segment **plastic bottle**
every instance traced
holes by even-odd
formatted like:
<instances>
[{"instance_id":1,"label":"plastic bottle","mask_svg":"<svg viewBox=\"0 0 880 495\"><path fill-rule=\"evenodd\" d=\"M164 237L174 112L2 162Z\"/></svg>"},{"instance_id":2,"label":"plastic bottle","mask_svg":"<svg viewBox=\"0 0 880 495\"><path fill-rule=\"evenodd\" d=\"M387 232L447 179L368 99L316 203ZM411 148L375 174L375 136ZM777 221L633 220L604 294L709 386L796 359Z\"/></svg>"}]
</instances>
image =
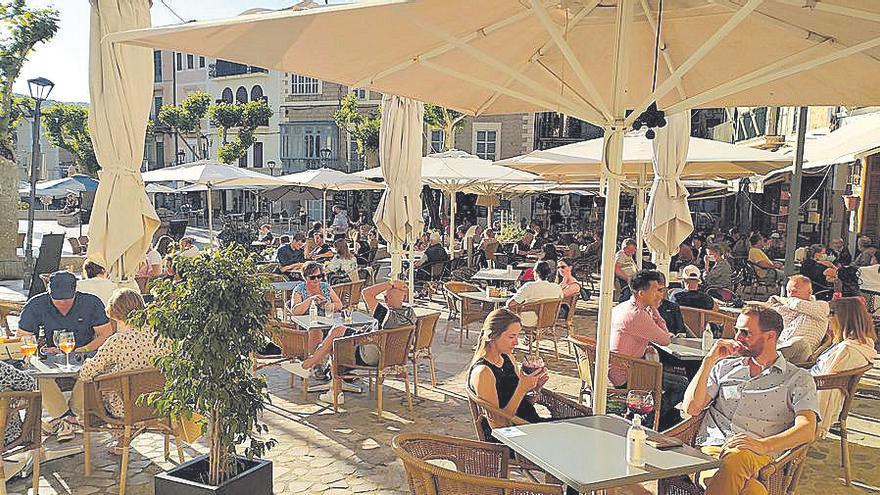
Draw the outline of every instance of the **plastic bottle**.
<instances>
[{"instance_id":1,"label":"plastic bottle","mask_svg":"<svg viewBox=\"0 0 880 495\"><path fill-rule=\"evenodd\" d=\"M702 339L701 346L702 350L707 352L711 350L714 344L714 337L711 326L708 322L702 334Z\"/></svg>"},{"instance_id":2,"label":"plastic bottle","mask_svg":"<svg viewBox=\"0 0 880 495\"><path fill-rule=\"evenodd\" d=\"M646 443L647 435L642 425L640 415L634 415L631 425L627 432L627 436L626 459L628 464L635 467L644 467L645 463L644 455Z\"/></svg>"},{"instance_id":3,"label":"plastic bottle","mask_svg":"<svg viewBox=\"0 0 880 495\"><path fill-rule=\"evenodd\" d=\"M649 361L660 362L659 354L656 348L652 346L648 346L645 352L645 359Z\"/></svg>"},{"instance_id":4,"label":"plastic bottle","mask_svg":"<svg viewBox=\"0 0 880 495\"><path fill-rule=\"evenodd\" d=\"M317 323L318 319L318 309L317 304L313 301L309 308L309 320L311 324L313 324Z\"/></svg>"}]
</instances>

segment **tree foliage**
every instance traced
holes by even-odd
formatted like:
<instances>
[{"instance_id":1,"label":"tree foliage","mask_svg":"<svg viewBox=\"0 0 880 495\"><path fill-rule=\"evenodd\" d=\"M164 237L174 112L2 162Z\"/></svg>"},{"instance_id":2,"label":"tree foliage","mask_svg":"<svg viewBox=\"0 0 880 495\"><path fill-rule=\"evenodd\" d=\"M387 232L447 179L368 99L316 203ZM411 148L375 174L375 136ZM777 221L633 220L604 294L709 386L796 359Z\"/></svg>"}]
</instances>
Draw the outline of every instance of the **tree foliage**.
<instances>
[{"instance_id":1,"label":"tree foliage","mask_svg":"<svg viewBox=\"0 0 880 495\"><path fill-rule=\"evenodd\" d=\"M215 486L238 473L241 468L235 459L237 445L245 444L244 454L249 458L259 457L276 444L275 440L265 438L268 428L257 420L269 398L265 377L252 375L250 356L265 345L264 327L267 322L269 309L265 294L268 289L268 280L257 275L257 265L240 245L233 244L223 249L205 253L193 258L174 257L172 263L181 281L162 280L153 285L154 302L137 316L137 324L155 329L159 336L170 341L171 352L156 362L166 379L164 390L148 397L147 402L163 414L186 418L193 411L208 419L202 426L211 443L207 483Z\"/></svg>"},{"instance_id":2,"label":"tree foliage","mask_svg":"<svg viewBox=\"0 0 880 495\"><path fill-rule=\"evenodd\" d=\"M264 98L243 103L230 103L222 102L211 105L207 111L211 120L219 128L222 143L218 150L218 158L221 162L230 164L244 156L249 148L254 144L254 131L261 125L265 125L273 114ZM231 142L228 137L231 129L238 129L235 137Z\"/></svg>"},{"instance_id":3,"label":"tree foliage","mask_svg":"<svg viewBox=\"0 0 880 495\"><path fill-rule=\"evenodd\" d=\"M24 0L0 1L0 32L3 36L0 40L0 156L13 160L12 136L19 115L15 106L12 89L24 64L36 45L46 42L54 36L58 30L59 14L55 8L29 8Z\"/></svg>"},{"instance_id":4,"label":"tree foliage","mask_svg":"<svg viewBox=\"0 0 880 495\"><path fill-rule=\"evenodd\" d=\"M442 152L450 150L454 147L454 139L455 131L461 128L464 124L464 119L466 115L451 109L431 104L425 104L425 110L424 121L430 130L443 130L444 149L440 150L433 150L436 152Z\"/></svg>"},{"instance_id":5,"label":"tree foliage","mask_svg":"<svg viewBox=\"0 0 880 495\"><path fill-rule=\"evenodd\" d=\"M42 112L42 121L44 134L50 143L73 154L75 158L77 169L81 172L94 177L100 167L98 163L88 129L88 108L74 104L56 103Z\"/></svg>"},{"instance_id":6,"label":"tree foliage","mask_svg":"<svg viewBox=\"0 0 880 495\"><path fill-rule=\"evenodd\" d=\"M364 156L370 151L379 151L379 132L381 125L381 114L375 109L365 112L360 111L356 93L351 92L341 102L340 109L335 112L334 117L335 122L341 129L345 129L355 141L360 155Z\"/></svg>"},{"instance_id":7,"label":"tree foliage","mask_svg":"<svg viewBox=\"0 0 880 495\"><path fill-rule=\"evenodd\" d=\"M200 122L207 114L211 101L210 95L203 91L199 90L190 94L178 105L167 104L162 106L157 117L160 122L173 130L181 137L184 144L195 156L199 155L188 141L186 135L196 133L197 141L202 138Z\"/></svg>"}]
</instances>

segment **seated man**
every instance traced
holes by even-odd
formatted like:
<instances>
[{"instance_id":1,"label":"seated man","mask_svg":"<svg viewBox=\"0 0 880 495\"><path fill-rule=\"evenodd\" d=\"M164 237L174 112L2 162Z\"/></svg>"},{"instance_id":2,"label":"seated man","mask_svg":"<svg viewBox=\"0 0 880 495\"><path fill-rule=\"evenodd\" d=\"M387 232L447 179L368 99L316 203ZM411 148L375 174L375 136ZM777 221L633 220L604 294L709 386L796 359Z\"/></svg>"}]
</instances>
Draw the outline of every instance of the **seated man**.
<instances>
[{"instance_id":1,"label":"seated man","mask_svg":"<svg viewBox=\"0 0 880 495\"><path fill-rule=\"evenodd\" d=\"M777 348L788 361L796 363L802 363L808 360L809 356L818 348L828 329L830 308L827 301L817 301L812 295L812 285L809 278L802 275L794 275L789 278L786 288L789 297L771 296L767 302L768 306L780 314L784 322L783 329L778 337Z\"/></svg>"},{"instance_id":2,"label":"seated man","mask_svg":"<svg viewBox=\"0 0 880 495\"><path fill-rule=\"evenodd\" d=\"M521 261L526 259L528 254L532 253L535 236L531 230L526 230L520 240L512 247L512 253L516 259Z\"/></svg>"},{"instance_id":3,"label":"seated man","mask_svg":"<svg viewBox=\"0 0 880 495\"><path fill-rule=\"evenodd\" d=\"M671 301L683 307L688 307L708 310L712 310L715 305L714 299L704 292L700 291L701 275L700 270L696 266L688 265L682 271L682 282L686 285L684 289L674 291L670 297Z\"/></svg>"},{"instance_id":4,"label":"seated man","mask_svg":"<svg viewBox=\"0 0 880 495\"><path fill-rule=\"evenodd\" d=\"M115 282L109 280L105 268L88 259L83 266L83 272L86 278L77 282L77 290L83 293L93 294L99 298L106 307L107 304L114 291L119 288Z\"/></svg>"},{"instance_id":5,"label":"seated man","mask_svg":"<svg viewBox=\"0 0 880 495\"><path fill-rule=\"evenodd\" d=\"M290 237L286 236L281 236L280 240L281 244L276 251L276 260L279 265L277 272L287 275L290 280L301 280L300 271L305 261L303 246L305 241L305 236L301 233L297 233Z\"/></svg>"},{"instance_id":6,"label":"seated man","mask_svg":"<svg viewBox=\"0 0 880 495\"><path fill-rule=\"evenodd\" d=\"M620 292L619 301L624 301L630 298L630 290L628 286L630 279L639 270L634 257L637 247L634 239L628 238L622 242L621 248L616 255L614 269L617 281L623 286Z\"/></svg>"},{"instance_id":7,"label":"seated man","mask_svg":"<svg viewBox=\"0 0 880 495\"><path fill-rule=\"evenodd\" d=\"M198 256L200 252L199 248L195 244L195 240L191 237L183 237L180 241L180 250L179 255L185 257L194 257Z\"/></svg>"},{"instance_id":8,"label":"seated man","mask_svg":"<svg viewBox=\"0 0 880 495\"><path fill-rule=\"evenodd\" d=\"M736 321L736 340L718 340L686 390L683 406L689 415L695 416L708 407L694 443L706 454L721 458L721 467L706 483L706 495L753 494L766 494L767 490L755 478L759 470L784 451L813 441L816 435L818 408L816 385L808 371L790 364L775 348L784 323L778 313L762 306L748 304Z\"/></svg>"},{"instance_id":9,"label":"seated man","mask_svg":"<svg viewBox=\"0 0 880 495\"><path fill-rule=\"evenodd\" d=\"M76 349L72 352L81 353L96 351L113 332L103 304L97 296L77 291L77 280L71 272L60 271L52 274L49 279L48 292L33 296L23 307L19 323L19 336L37 334L42 326L47 347L44 352L57 353L54 344L54 334L58 331L69 331L74 334ZM52 432L57 432L59 441L65 441L74 438L72 425L60 419L74 415L71 409L79 410L82 406L82 397L75 390L69 401L65 399L59 387L53 379L39 379L42 396L43 406L54 420L50 423Z\"/></svg>"},{"instance_id":10,"label":"seated man","mask_svg":"<svg viewBox=\"0 0 880 495\"><path fill-rule=\"evenodd\" d=\"M271 224L264 224L260 226L259 231L257 242L266 246L271 246L274 241L274 235L271 230Z\"/></svg>"},{"instance_id":11,"label":"seated man","mask_svg":"<svg viewBox=\"0 0 880 495\"><path fill-rule=\"evenodd\" d=\"M754 265L755 272L759 278L774 282L781 280L783 276L782 267L781 263L771 261L763 249L765 241L760 234L754 234L749 238L750 246L748 253L748 261Z\"/></svg>"},{"instance_id":12,"label":"seated man","mask_svg":"<svg viewBox=\"0 0 880 495\"><path fill-rule=\"evenodd\" d=\"M554 270L547 261L540 261L535 264L534 273L535 279L522 285L508 302L507 307L516 313L518 307L524 304L550 299L561 299L563 295L562 287L558 284L551 282L555 274ZM520 315L522 327L535 327L537 324L537 314L528 310Z\"/></svg>"},{"instance_id":13,"label":"seated man","mask_svg":"<svg viewBox=\"0 0 880 495\"><path fill-rule=\"evenodd\" d=\"M331 247L325 242L323 234L320 230L313 233L312 239L313 243L306 247L304 254L306 259L320 260L332 258L333 254Z\"/></svg>"},{"instance_id":14,"label":"seated man","mask_svg":"<svg viewBox=\"0 0 880 495\"><path fill-rule=\"evenodd\" d=\"M665 279L659 271L644 270L635 274L630 281L632 297L612 308L610 348L612 352L636 358L643 358L649 342L668 346L673 336L667 329L666 323L658 312L658 308L665 295ZM674 407L680 402L687 384L687 377L663 372L663 396L661 401L660 420L661 428L673 425L681 419ZM625 388L627 384L627 370L617 367L610 367L608 374L609 379L615 387Z\"/></svg>"},{"instance_id":15,"label":"seated man","mask_svg":"<svg viewBox=\"0 0 880 495\"><path fill-rule=\"evenodd\" d=\"M418 280L431 280L430 266L437 263L445 263L450 259L448 254L445 249L441 244L441 237L440 233L436 231L431 231L429 238L429 245L425 250L422 258L415 262L416 271L415 275Z\"/></svg>"},{"instance_id":16,"label":"seated man","mask_svg":"<svg viewBox=\"0 0 880 495\"><path fill-rule=\"evenodd\" d=\"M416 324L416 316L411 306L403 306L408 294L408 284L402 280L389 280L366 288L363 292L363 297L369 311L376 320L379 329L393 329ZM283 368L300 377L307 378L311 377L311 371L315 366L323 363L332 350L333 343L337 338L346 337L373 331L374 327L365 327L353 328L342 326L337 326L329 331L325 339L320 343L315 352L301 363L295 362L283 366ZM355 358L359 365L374 366L378 364L378 351L373 344L358 347ZM325 402L332 402L332 396L329 391L318 398ZM341 405L344 400L341 392L336 401ZM384 304L378 300L379 294L384 294Z\"/></svg>"}]
</instances>

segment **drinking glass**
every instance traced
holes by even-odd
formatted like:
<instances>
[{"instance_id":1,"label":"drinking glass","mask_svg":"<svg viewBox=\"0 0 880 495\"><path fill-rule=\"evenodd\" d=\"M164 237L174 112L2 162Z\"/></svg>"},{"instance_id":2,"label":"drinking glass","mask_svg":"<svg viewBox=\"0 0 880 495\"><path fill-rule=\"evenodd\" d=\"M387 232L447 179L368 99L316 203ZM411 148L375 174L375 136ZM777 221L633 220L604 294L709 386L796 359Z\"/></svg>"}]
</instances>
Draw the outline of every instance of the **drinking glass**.
<instances>
[{"instance_id":1,"label":"drinking glass","mask_svg":"<svg viewBox=\"0 0 880 495\"><path fill-rule=\"evenodd\" d=\"M56 332L55 335L56 344L65 355L66 362L65 367L68 371L71 369L69 357L70 353L75 349L75 339L73 333L65 331L66 332Z\"/></svg>"},{"instance_id":2,"label":"drinking glass","mask_svg":"<svg viewBox=\"0 0 880 495\"><path fill-rule=\"evenodd\" d=\"M37 344L35 336L31 335L26 335L21 338L21 345L20 350L24 358L24 367L28 368L30 364L30 358L36 353L37 349Z\"/></svg>"},{"instance_id":3,"label":"drinking glass","mask_svg":"<svg viewBox=\"0 0 880 495\"><path fill-rule=\"evenodd\" d=\"M351 324L353 320L353 312L351 308L343 308L342 312L344 324Z\"/></svg>"},{"instance_id":4,"label":"drinking glass","mask_svg":"<svg viewBox=\"0 0 880 495\"><path fill-rule=\"evenodd\" d=\"M637 414L641 416L643 420L643 424L647 424L647 418L654 410L654 401L652 393L650 391L640 390L630 390L627 395L628 420Z\"/></svg>"}]
</instances>

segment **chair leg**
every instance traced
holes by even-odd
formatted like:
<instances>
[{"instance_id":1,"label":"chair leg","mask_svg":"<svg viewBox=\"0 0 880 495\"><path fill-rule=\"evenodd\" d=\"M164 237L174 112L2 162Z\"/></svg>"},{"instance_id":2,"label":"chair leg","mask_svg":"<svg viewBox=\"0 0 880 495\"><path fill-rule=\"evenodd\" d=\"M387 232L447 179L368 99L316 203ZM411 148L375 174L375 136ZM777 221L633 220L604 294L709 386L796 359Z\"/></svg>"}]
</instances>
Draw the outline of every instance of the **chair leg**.
<instances>
[{"instance_id":1,"label":"chair leg","mask_svg":"<svg viewBox=\"0 0 880 495\"><path fill-rule=\"evenodd\" d=\"M382 414L383 410L382 405L382 395L383 397L382 391L384 378L382 374L378 373L376 381L377 405L377 413L379 418L382 418Z\"/></svg>"},{"instance_id":2,"label":"chair leg","mask_svg":"<svg viewBox=\"0 0 880 495\"><path fill-rule=\"evenodd\" d=\"M435 371L434 358L432 353L429 353L428 356L429 367L430 371L431 385L436 388L436 376Z\"/></svg>"},{"instance_id":3,"label":"chair leg","mask_svg":"<svg viewBox=\"0 0 880 495\"><path fill-rule=\"evenodd\" d=\"M122 453L119 476L120 476L119 485L119 495L125 495L127 479L127 472L129 460L131 435L131 427L126 425L122 438Z\"/></svg>"},{"instance_id":4,"label":"chair leg","mask_svg":"<svg viewBox=\"0 0 880 495\"><path fill-rule=\"evenodd\" d=\"M418 364L416 359L412 359L413 377L413 392L416 397L418 397Z\"/></svg>"},{"instance_id":5,"label":"chair leg","mask_svg":"<svg viewBox=\"0 0 880 495\"><path fill-rule=\"evenodd\" d=\"M338 394L341 389L341 378L335 377L334 375L332 382L331 388L332 396L332 401L334 412L338 412Z\"/></svg>"},{"instance_id":6,"label":"chair leg","mask_svg":"<svg viewBox=\"0 0 880 495\"><path fill-rule=\"evenodd\" d=\"M91 457L91 432L87 429L83 429L84 458L84 472L85 476L91 476L92 472Z\"/></svg>"},{"instance_id":7,"label":"chair leg","mask_svg":"<svg viewBox=\"0 0 880 495\"><path fill-rule=\"evenodd\" d=\"M402 375L404 383L406 396L407 397L409 413L413 413L413 407L412 396L410 392L409 382L409 378L405 368L403 368L403 375Z\"/></svg>"},{"instance_id":8,"label":"chair leg","mask_svg":"<svg viewBox=\"0 0 880 495\"><path fill-rule=\"evenodd\" d=\"M463 319L460 320L459 337L459 348L463 348L463 339L465 331L466 326L463 323Z\"/></svg>"},{"instance_id":9,"label":"chair leg","mask_svg":"<svg viewBox=\"0 0 880 495\"><path fill-rule=\"evenodd\" d=\"M846 486L851 486L851 463L850 454L848 446L848 434L845 420L840 423L841 456L844 470Z\"/></svg>"},{"instance_id":10,"label":"chair leg","mask_svg":"<svg viewBox=\"0 0 880 495\"><path fill-rule=\"evenodd\" d=\"M37 447L39 448L34 449L33 458L32 483L32 490L34 495L39 495L39 485L40 473L41 461L42 447ZM4 476L0 479L5 479L5 476ZM0 464L2 464L1 460ZM5 482L4 485L5 488Z\"/></svg>"},{"instance_id":11,"label":"chair leg","mask_svg":"<svg viewBox=\"0 0 880 495\"><path fill-rule=\"evenodd\" d=\"M308 396L308 379L304 378L302 380L302 396L304 400L306 400Z\"/></svg>"}]
</instances>

